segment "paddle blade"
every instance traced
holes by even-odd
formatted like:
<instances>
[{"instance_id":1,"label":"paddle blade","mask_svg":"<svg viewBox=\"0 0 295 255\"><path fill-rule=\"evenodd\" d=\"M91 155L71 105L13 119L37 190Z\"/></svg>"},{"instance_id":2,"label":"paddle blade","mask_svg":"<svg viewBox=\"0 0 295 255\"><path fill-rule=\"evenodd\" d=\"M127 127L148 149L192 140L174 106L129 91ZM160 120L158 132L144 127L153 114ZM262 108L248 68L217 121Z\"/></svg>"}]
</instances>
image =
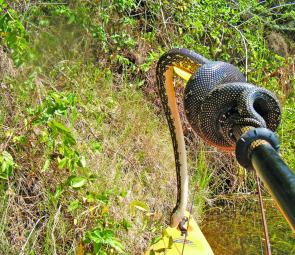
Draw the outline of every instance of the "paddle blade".
<instances>
[{"instance_id":1,"label":"paddle blade","mask_svg":"<svg viewBox=\"0 0 295 255\"><path fill-rule=\"evenodd\" d=\"M181 69L177 67L173 67L176 74L182 78L187 81L189 80L192 74Z\"/></svg>"}]
</instances>

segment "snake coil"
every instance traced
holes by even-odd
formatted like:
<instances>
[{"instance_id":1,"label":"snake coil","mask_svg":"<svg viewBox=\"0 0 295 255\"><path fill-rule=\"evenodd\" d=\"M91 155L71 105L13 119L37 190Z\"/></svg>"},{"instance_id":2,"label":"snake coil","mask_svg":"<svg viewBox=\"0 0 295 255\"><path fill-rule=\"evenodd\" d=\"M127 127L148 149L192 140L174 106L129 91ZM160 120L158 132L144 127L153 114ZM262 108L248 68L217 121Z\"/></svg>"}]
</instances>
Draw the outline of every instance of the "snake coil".
<instances>
[{"instance_id":1,"label":"snake coil","mask_svg":"<svg viewBox=\"0 0 295 255\"><path fill-rule=\"evenodd\" d=\"M279 124L281 112L278 100L272 93L265 89L246 82L245 78L241 72L234 66L227 63L216 61L204 65L197 70L192 76L188 82L184 94L184 106L186 115L189 122L198 135L210 144L224 151L233 151L235 148L236 140L233 134L234 125L270 128L273 132Z\"/></svg>"},{"instance_id":2,"label":"snake coil","mask_svg":"<svg viewBox=\"0 0 295 255\"><path fill-rule=\"evenodd\" d=\"M235 151L236 138L233 133L233 128L237 126L247 126L267 128L274 131L277 127L280 121L281 110L277 98L267 90L246 82L244 75L234 65L219 61L211 61L196 53L185 49L172 49L165 54L159 59L156 72L158 89L170 131L173 145L175 158L177 179L177 201L171 217L170 225L174 227L178 225L184 215L187 203L188 191L186 156L185 144L180 120L175 97L175 93L173 85L173 66L191 74L191 75L184 92L184 108L187 119L194 131L208 143L224 151Z\"/></svg>"}]
</instances>

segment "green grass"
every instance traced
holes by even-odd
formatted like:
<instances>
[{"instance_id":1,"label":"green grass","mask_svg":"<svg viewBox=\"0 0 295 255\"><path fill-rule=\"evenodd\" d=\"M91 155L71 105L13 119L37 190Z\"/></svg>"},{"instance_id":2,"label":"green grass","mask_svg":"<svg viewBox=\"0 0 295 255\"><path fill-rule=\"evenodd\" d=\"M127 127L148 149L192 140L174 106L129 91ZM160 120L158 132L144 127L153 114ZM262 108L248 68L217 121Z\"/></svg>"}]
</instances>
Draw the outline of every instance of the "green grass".
<instances>
[{"instance_id":1,"label":"green grass","mask_svg":"<svg viewBox=\"0 0 295 255\"><path fill-rule=\"evenodd\" d=\"M287 72L288 61L271 51L266 45L266 37L270 32L263 19L271 20L273 25L281 25L292 17L291 6L281 7L270 13L271 2L258 5L256 1L238 1L237 6L221 1L207 1L193 5L192 1L172 3L164 0L161 6L157 1L143 1L138 6L134 0L106 1L62 1L57 1L38 4L33 0L28 7L21 2L2 4L0 24L1 39L0 102L0 162L9 161L0 173L0 247L0 253L11 254L82 254L91 254L142 253L153 238L161 233L162 228L166 226L176 199L176 185L173 152L169 133L155 89L155 65L161 53L175 46L188 47L210 58L230 61L245 71L245 50L241 34L247 39L250 81L269 88L277 93L284 104L284 111L280 134L282 142L282 154L289 164L294 167L293 153L294 149L294 100L294 79ZM246 193L256 190L252 175L239 168L231 155L222 153L203 144L200 140L189 133L188 144L191 201L196 188L194 216L200 220L205 207L215 202L217 195L224 196L231 193ZM278 67L283 67L284 79L280 79L275 73ZM280 12L285 12L284 17L279 18Z\"/></svg>"},{"instance_id":2,"label":"green grass","mask_svg":"<svg viewBox=\"0 0 295 255\"><path fill-rule=\"evenodd\" d=\"M65 146L63 134L56 136L48 125L48 120L41 116L47 116L53 107L43 102L39 108L38 98L29 97L30 88L20 88L23 83L19 80L10 92L19 95L18 110L11 119L9 128L13 133L13 140L10 145L15 160L20 166L15 172L12 183L7 183L6 189L12 192L3 196L11 203L2 209L10 211L18 207L22 214L27 210L31 213L16 219L10 214L2 214L3 222L1 248L5 249L11 241L8 231L13 231L17 238L24 238L25 250L39 254L73 254L86 232L107 225L122 242L128 251L135 249L142 251L155 232L159 232L162 224L168 218L168 214L173 205L175 190L173 155L168 131L155 114L151 105L146 102L141 91L127 83L117 86L110 70L100 70L92 65L79 65L79 63L66 64L62 66L66 76L75 69L80 70L79 75L71 76L76 82L76 86L67 88L67 79L58 95L76 94L77 98L74 120L72 120L73 109L63 117L60 106L53 106L60 112L56 116L50 115L51 119L64 123L76 143L71 145L79 155L84 157L86 162L84 167L60 167L59 162L65 155L59 145ZM85 178L87 185L77 189L72 184L68 184L69 177L74 174ZM134 201L140 201L145 211L136 209L132 215L130 207ZM35 111L30 114L20 108L22 104L34 105ZM23 199L25 195L31 197L32 201L19 206L17 198ZM28 126L23 130L17 127L24 122L31 123L33 119L37 124ZM18 231L10 225L13 220L18 222L19 227L24 229ZM54 84L60 81L54 75L47 77ZM52 90L43 87L42 95L50 95ZM15 242L15 250L21 250L23 242ZM19 186L23 182L34 182L33 186ZM49 157L50 162L45 170L44 166ZM55 139L55 149L53 149L51 139ZM57 158L52 158L55 153L62 154ZM30 222L25 228L24 224L28 220L30 216ZM26 136L25 142L20 140L22 136ZM158 179L164 183L159 187ZM86 244L86 251L92 246ZM112 249L106 245L106 251ZM34 210L30 212L32 204ZM39 219L38 225L34 226ZM163 203L158 201L168 201Z\"/></svg>"},{"instance_id":3,"label":"green grass","mask_svg":"<svg viewBox=\"0 0 295 255\"><path fill-rule=\"evenodd\" d=\"M295 162L293 157L295 150L295 139L294 141L295 133L294 123L295 119L294 102L294 101L291 97L285 104L282 110L283 110L282 122L281 123L279 132L281 139L281 152L283 157L286 161L290 168L294 170L295 172ZM293 86L294 88L294 83Z\"/></svg>"}]
</instances>

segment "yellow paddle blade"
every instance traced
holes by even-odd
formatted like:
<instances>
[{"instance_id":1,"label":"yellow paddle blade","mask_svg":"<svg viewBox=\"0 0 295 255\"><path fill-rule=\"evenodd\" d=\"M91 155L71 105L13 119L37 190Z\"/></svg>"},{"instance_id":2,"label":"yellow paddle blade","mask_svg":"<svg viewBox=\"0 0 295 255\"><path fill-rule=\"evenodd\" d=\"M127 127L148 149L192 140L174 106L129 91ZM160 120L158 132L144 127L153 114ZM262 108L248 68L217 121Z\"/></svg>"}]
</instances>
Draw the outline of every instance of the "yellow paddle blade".
<instances>
[{"instance_id":1,"label":"yellow paddle blade","mask_svg":"<svg viewBox=\"0 0 295 255\"><path fill-rule=\"evenodd\" d=\"M145 255L182 255L180 254L187 255L214 255L212 250L210 246L195 220L190 217L189 227L187 231L187 235L186 240L184 234L182 237L180 229L174 228L169 227L165 229L160 239L148 249ZM187 222L184 227L187 228ZM185 246L183 251L184 242L185 242Z\"/></svg>"},{"instance_id":2,"label":"yellow paddle blade","mask_svg":"<svg viewBox=\"0 0 295 255\"><path fill-rule=\"evenodd\" d=\"M173 67L176 74L180 76L182 78L187 81L189 80L192 74L181 69L177 67Z\"/></svg>"}]
</instances>

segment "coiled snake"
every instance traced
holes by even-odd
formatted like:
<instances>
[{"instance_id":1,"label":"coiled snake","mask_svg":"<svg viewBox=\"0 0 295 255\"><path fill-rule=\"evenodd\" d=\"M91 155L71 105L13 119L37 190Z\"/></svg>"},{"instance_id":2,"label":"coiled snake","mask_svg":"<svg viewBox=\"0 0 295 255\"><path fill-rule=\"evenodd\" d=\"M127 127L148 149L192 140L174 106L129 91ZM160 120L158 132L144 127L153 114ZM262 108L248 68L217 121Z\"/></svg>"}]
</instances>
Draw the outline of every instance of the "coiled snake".
<instances>
[{"instance_id":1,"label":"coiled snake","mask_svg":"<svg viewBox=\"0 0 295 255\"><path fill-rule=\"evenodd\" d=\"M192 75L191 76L184 91L184 108L187 119L195 132L208 143L224 151L233 151L237 140L234 134L234 127L242 127L246 126L259 127L265 127L274 131L279 124L281 111L278 101L274 95L267 90L246 82L244 75L234 66L225 62L215 61L211 61L200 55L192 51L185 49L177 48L169 51L160 57L158 62L156 71L158 90L167 120L172 140L175 159L177 183L177 200L171 216L170 227L176 227L182 219L187 206L188 192L188 184L186 151L183 133L176 101L173 83L173 68L176 67Z\"/></svg>"}]
</instances>

